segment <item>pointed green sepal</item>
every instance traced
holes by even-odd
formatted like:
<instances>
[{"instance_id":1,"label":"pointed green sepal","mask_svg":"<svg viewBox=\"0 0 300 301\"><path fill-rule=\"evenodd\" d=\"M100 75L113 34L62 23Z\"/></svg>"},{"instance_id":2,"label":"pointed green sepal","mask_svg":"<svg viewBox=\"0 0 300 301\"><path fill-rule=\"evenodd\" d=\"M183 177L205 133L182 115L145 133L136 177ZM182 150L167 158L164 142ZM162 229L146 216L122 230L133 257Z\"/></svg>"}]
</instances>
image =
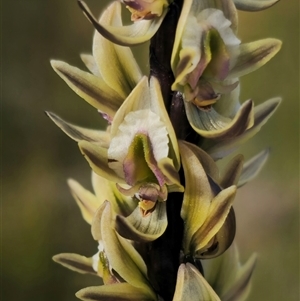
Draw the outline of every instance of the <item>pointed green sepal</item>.
<instances>
[{"instance_id":1,"label":"pointed green sepal","mask_svg":"<svg viewBox=\"0 0 300 301\"><path fill-rule=\"evenodd\" d=\"M173 296L173 301L183 301L187 300L192 301L222 301L217 295L212 288L198 270L191 264L187 263L188 264L181 264L178 270L177 279L174 297Z\"/></svg>"},{"instance_id":2,"label":"pointed green sepal","mask_svg":"<svg viewBox=\"0 0 300 301\"><path fill-rule=\"evenodd\" d=\"M271 38L266 38L268 39L264 39L240 45L240 53L238 56L233 68L228 75L227 79L235 78L243 76L258 69L268 62L272 58L277 54L281 47L282 43L280 40L275 39Z\"/></svg>"},{"instance_id":3,"label":"pointed green sepal","mask_svg":"<svg viewBox=\"0 0 300 301\"><path fill-rule=\"evenodd\" d=\"M86 141L80 141L78 144L81 152L84 156L95 173L104 178L105 178L110 181L118 183L125 183L124 179L118 176L113 170L109 168L108 164L108 160L107 149L97 145L91 143Z\"/></svg>"},{"instance_id":4,"label":"pointed green sepal","mask_svg":"<svg viewBox=\"0 0 300 301\"><path fill-rule=\"evenodd\" d=\"M202 264L206 278L209 284L213 287L216 292L220 297L222 301L245 301L249 294L251 286L251 278L255 265L257 256L255 254L251 256L245 264L240 264L239 256L237 248L234 243L224 254L216 258L209 260L203 260Z\"/></svg>"},{"instance_id":5,"label":"pointed green sepal","mask_svg":"<svg viewBox=\"0 0 300 301\"><path fill-rule=\"evenodd\" d=\"M117 234L113 227L114 224L112 218L113 218L113 214L111 210L111 206L109 202L105 202L100 223L101 231L101 235L103 242L104 249L106 253L109 262L112 268L116 271L118 275L128 283L135 287L139 288L146 291L149 298L154 298L155 294L150 287L147 277L147 268L144 262L138 252L134 248L130 242Z\"/></svg>"},{"instance_id":6,"label":"pointed green sepal","mask_svg":"<svg viewBox=\"0 0 300 301\"><path fill-rule=\"evenodd\" d=\"M220 185L222 188L226 188L233 185L237 185L238 182L243 168L244 159L244 155L238 154L240 155L235 156L226 166L222 174Z\"/></svg>"},{"instance_id":7,"label":"pointed green sepal","mask_svg":"<svg viewBox=\"0 0 300 301\"><path fill-rule=\"evenodd\" d=\"M274 113L278 107L281 101L281 98L274 98L268 100L254 108L254 124L251 128L246 131L241 135L232 139L218 142L212 146L205 149L214 160L218 160L230 154L246 141L251 138L257 133L259 132L261 128L268 120Z\"/></svg>"},{"instance_id":8,"label":"pointed green sepal","mask_svg":"<svg viewBox=\"0 0 300 301\"><path fill-rule=\"evenodd\" d=\"M130 48L117 45L104 37L98 32L96 31L94 35L93 44L93 56L98 70L103 80L121 96L125 99L140 80L142 78L142 74ZM122 21L119 14L114 11L114 9L108 9L100 16L99 23L105 26L109 26L122 27Z\"/></svg>"},{"instance_id":9,"label":"pointed green sepal","mask_svg":"<svg viewBox=\"0 0 300 301\"><path fill-rule=\"evenodd\" d=\"M93 172L92 175L92 182L95 193L98 199L100 199L102 203L107 199L111 203L113 210L116 214L120 214L124 216L128 216L137 206L137 202L131 197L126 196L119 191L115 182L110 181L104 178Z\"/></svg>"},{"instance_id":10,"label":"pointed green sepal","mask_svg":"<svg viewBox=\"0 0 300 301\"><path fill-rule=\"evenodd\" d=\"M87 141L96 143L104 147L108 147L110 142L110 136L109 132L105 131L89 129L85 128L69 123L65 121L61 118L53 113L49 112L45 112L48 117L66 134L72 139L78 142L81 140L85 140Z\"/></svg>"},{"instance_id":11,"label":"pointed green sepal","mask_svg":"<svg viewBox=\"0 0 300 301\"><path fill-rule=\"evenodd\" d=\"M146 291L140 288L137 288L127 283L117 283L119 284L105 285L101 286L89 287L82 289L76 293L76 297L84 301L154 301L158 300L154 297L149 297Z\"/></svg>"},{"instance_id":12,"label":"pointed green sepal","mask_svg":"<svg viewBox=\"0 0 300 301\"><path fill-rule=\"evenodd\" d=\"M185 225L184 229L183 248L186 254L189 252L192 237L205 221L210 207L211 201L214 197L214 193L210 185L209 181L201 163L193 152L186 143L180 141L180 149L182 156L182 162L185 175L185 181L186 181L184 197L181 212L181 216Z\"/></svg>"},{"instance_id":13,"label":"pointed green sepal","mask_svg":"<svg viewBox=\"0 0 300 301\"><path fill-rule=\"evenodd\" d=\"M208 250L203 250L194 254L194 258L201 259L208 259L215 258L219 256L225 252L231 245L234 239L236 232L236 222L235 215L233 207L231 207L229 212L226 218L224 223L213 239L210 245L207 249Z\"/></svg>"},{"instance_id":14,"label":"pointed green sepal","mask_svg":"<svg viewBox=\"0 0 300 301\"><path fill-rule=\"evenodd\" d=\"M83 217L87 223L91 224L94 215L99 206L101 206L102 203L100 199L99 199L93 194L80 185L79 183L72 179L69 179L68 182L69 188L70 186L71 193L80 209Z\"/></svg>"},{"instance_id":15,"label":"pointed green sepal","mask_svg":"<svg viewBox=\"0 0 300 301\"><path fill-rule=\"evenodd\" d=\"M58 263L71 270L79 273L86 274L90 274L97 275L96 271L93 268L93 263L92 258L87 258L87 257L76 254L70 253L64 253L53 256L53 260Z\"/></svg>"},{"instance_id":16,"label":"pointed green sepal","mask_svg":"<svg viewBox=\"0 0 300 301\"><path fill-rule=\"evenodd\" d=\"M98 77L101 77L101 75L100 73L94 57L90 54L80 54L80 57L83 62L89 71L93 74Z\"/></svg>"},{"instance_id":17,"label":"pointed green sepal","mask_svg":"<svg viewBox=\"0 0 300 301\"><path fill-rule=\"evenodd\" d=\"M102 78L96 76L88 72L83 71L64 62L51 60L51 64L56 73L64 80L73 91L85 100L91 105L100 111L112 117L120 106L125 99L122 97L107 84L105 82Z\"/></svg>"},{"instance_id":18,"label":"pointed green sepal","mask_svg":"<svg viewBox=\"0 0 300 301\"><path fill-rule=\"evenodd\" d=\"M249 160L245 162L242 171L240 178L238 182L238 187L242 186L256 177L263 167L267 160L269 156L269 149L266 149L261 152Z\"/></svg>"},{"instance_id":19,"label":"pointed green sepal","mask_svg":"<svg viewBox=\"0 0 300 301\"><path fill-rule=\"evenodd\" d=\"M222 227L228 215L232 205L236 192L236 186L232 186L223 190L212 200L204 223L199 228L192 237L190 249L192 254L205 252L210 242Z\"/></svg>"}]
</instances>

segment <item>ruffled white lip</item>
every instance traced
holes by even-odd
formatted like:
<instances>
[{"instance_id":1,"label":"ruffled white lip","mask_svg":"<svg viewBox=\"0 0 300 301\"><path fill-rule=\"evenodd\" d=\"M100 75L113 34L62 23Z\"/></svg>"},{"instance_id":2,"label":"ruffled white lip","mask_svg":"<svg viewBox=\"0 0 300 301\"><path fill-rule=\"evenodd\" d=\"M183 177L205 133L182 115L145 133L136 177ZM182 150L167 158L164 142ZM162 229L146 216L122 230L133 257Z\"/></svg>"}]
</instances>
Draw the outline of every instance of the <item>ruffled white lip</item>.
<instances>
[{"instance_id":1,"label":"ruffled white lip","mask_svg":"<svg viewBox=\"0 0 300 301\"><path fill-rule=\"evenodd\" d=\"M124 177L123 162L128 153L129 148L136 134L142 133L148 136L150 141L152 150L154 157L157 162L168 156L169 149L168 144L169 143L168 134L166 127L158 115L148 109L144 109L129 113L119 127L118 133L116 135L111 141L108 151L108 159L113 162L109 162L109 167L114 170L120 177Z\"/></svg>"}]
</instances>

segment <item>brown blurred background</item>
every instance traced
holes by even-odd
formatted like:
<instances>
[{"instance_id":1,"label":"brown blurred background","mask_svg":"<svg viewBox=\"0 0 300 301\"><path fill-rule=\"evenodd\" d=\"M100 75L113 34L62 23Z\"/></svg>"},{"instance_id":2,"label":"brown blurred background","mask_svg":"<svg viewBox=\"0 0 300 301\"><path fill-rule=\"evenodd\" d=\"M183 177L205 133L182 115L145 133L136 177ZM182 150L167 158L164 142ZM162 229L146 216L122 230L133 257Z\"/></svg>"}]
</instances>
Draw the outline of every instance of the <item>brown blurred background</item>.
<instances>
[{"instance_id":1,"label":"brown blurred background","mask_svg":"<svg viewBox=\"0 0 300 301\"><path fill-rule=\"evenodd\" d=\"M78 150L77 145L61 132L44 114L45 110L53 111L67 120L88 127L102 127L103 123L96 111L72 92L50 67L49 60L53 58L63 60L84 69L78 54L91 51L93 29L78 7L75 1L47 0L11 0L2 2L2 124L3 128L2 153L2 237L1 244L2 274L2 300L76 301L75 292L84 287L97 284L99 279L74 273L52 262L51 257L59 252L72 252L90 256L96 252L96 244L91 237L89 227L83 220L66 184L66 179L71 176L90 189L90 169ZM270 145L272 155L258 178L239 190L235 205L238 225L237 240L243 262L255 251L259 257L253 280L253 290L248 301L299 301L299 58L299 0L283 0L272 8L258 13L240 13L239 37L245 42L268 37L280 38L283 42L283 49L268 65L242 79L242 101L251 98L258 104L271 97L282 96L283 102L279 109L258 135L248 142L241 151L249 158ZM89 0L89 4L95 13L99 14L107 1ZM140 55L139 60L146 63L147 47L141 47L136 50Z\"/></svg>"}]
</instances>

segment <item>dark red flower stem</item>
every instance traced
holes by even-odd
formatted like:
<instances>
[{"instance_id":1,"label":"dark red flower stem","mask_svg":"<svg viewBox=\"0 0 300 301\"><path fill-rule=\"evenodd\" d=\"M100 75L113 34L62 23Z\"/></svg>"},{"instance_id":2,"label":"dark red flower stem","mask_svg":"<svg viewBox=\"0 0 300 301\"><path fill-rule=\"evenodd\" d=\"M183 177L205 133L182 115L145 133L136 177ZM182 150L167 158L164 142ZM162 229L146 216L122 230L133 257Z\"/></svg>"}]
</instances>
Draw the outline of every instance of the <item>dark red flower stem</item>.
<instances>
[{"instance_id":1,"label":"dark red flower stem","mask_svg":"<svg viewBox=\"0 0 300 301\"><path fill-rule=\"evenodd\" d=\"M182 6L182 0L176 0L169 6L169 11L164 20L159 30L151 40L149 53L150 57L150 76L154 76L159 80L165 105L178 139L186 140L196 144L199 136L194 132L188 122L185 112L182 94L178 92L171 91L171 86L174 81L174 76L170 65L172 52L176 29ZM183 233L183 222L180 215L183 197L183 193L170 193L168 197L167 204L168 227L163 235L152 243L147 246L147 254L148 272L151 283L158 294L166 301L172 301L175 289L178 269L181 262L181 253ZM182 169L180 172L181 182L184 186L184 177Z\"/></svg>"}]
</instances>

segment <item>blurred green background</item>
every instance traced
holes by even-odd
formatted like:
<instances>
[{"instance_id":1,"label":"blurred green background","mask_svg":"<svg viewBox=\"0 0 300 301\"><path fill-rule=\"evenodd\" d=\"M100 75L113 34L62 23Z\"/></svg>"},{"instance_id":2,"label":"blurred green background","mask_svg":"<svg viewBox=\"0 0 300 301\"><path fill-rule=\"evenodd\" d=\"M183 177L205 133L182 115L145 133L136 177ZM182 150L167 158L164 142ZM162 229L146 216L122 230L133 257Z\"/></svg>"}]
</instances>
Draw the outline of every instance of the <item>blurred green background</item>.
<instances>
[{"instance_id":1,"label":"blurred green background","mask_svg":"<svg viewBox=\"0 0 300 301\"><path fill-rule=\"evenodd\" d=\"M89 227L83 220L66 184L66 178L73 177L90 189L90 168L78 150L77 145L61 132L44 114L45 110L53 111L67 120L88 127L102 127L103 123L97 112L72 92L50 67L49 60L55 58L83 68L78 53L90 52L93 29L78 7L75 1L47 0L11 0L2 2L2 124L3 128L2 149L2 238L1 242L2 286L2 300L57 300L77 300L73 293L84 287L97 284L97 278L73 273L52 262L51 258L55 253L72 252L90 256L96 252L96 244L91 237ZM245 42L268 37L275 37L283 40L283 49L268 65L242 79L242 101L251 98L258 104L271 97L282 96L283 102L279 109L258 135L248 142L242 150L247 159L270 145L271 156L258 178L239 190L235 204L238 225L237 238L242 262L256 251L259 257L253 280L253 289L249 301L271 300L276 301L299 301L299 58L299 0L281 1L272 8L258 13L240 13L239 37ZM89 5L98 15L107 2L98 0L88 0ZM144 63L147 56L147 47L135 49Z\"/></svg>"}]
</instances>

